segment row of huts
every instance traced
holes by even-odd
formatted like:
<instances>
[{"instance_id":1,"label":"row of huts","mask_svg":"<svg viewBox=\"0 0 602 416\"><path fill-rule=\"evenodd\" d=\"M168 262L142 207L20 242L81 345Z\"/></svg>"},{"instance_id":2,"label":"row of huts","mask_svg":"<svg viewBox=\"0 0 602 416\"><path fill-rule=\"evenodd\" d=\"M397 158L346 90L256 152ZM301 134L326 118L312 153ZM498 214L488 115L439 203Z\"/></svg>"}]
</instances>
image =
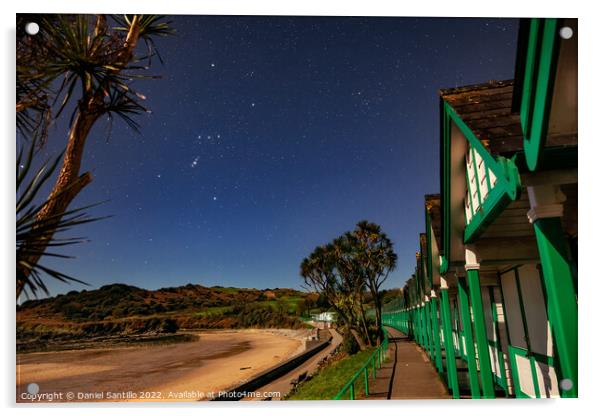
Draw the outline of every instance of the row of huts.
<instances>
[{"instance_id":1,"label":"row of huts","mask_svg":"<svg viewBox=\"0 0 602 416\"><path fill-rule=\"evenodd\" d=\"M415 272L395 300L384 307L384 323L412 336L429 356L454 398L532 397L578 397L577 256L577 19L521 19L514 80L440 90L440 194L424 196L425 232L419 236Z\"/></svg>"}]
</instances>

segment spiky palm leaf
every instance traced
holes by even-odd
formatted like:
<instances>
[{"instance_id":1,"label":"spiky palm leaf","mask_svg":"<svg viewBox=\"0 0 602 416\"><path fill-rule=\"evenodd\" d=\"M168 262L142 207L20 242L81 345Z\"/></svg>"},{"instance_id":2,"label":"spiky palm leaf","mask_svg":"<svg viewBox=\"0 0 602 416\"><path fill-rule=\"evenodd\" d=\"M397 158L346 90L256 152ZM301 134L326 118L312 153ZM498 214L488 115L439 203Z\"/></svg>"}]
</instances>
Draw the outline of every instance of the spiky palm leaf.
<instances>
[{"instance_id":1,"label":"spiky palm leaf","mask_svg":"<svg viewBox=\"0 0 602 416\"><path fill-rule=\"evenodd\" d=\"M52 118L58 118L77 94L84 94L80 99L89 99L92 94L110 98L104 100L107 105L96 109L99 113L117 114L136 131L138 126L131 122L131 115L148 111L139 103L146 98L131 87L134 79L153 79L159 77L142 73L150 68L150 57L159 55L153 39L174 34L173 30L163 16L147 15L138 16L139 36L146 44L148 53L144 56L121 60L119 54L123 47L125 36L133 23L130 16L110 16L120 26L109 29L103 16L83 15L40 15L35 20L40 26L39 35L26 37L18 43L17 64L17 102L26 101L32 108L17 115L20 130L31 135L39 117L33 117L38 113L43 113L48 119L50 109L57 105ZM113 97L119 97L121 102L132 104L123 112L113 104ZM144 58L149 60L147 65L139 64ZM71 115L72 122L77 110L75 106ZM33 102L39 104L40 108L34 106ZM36 58L39 54L43 59Z\"/></svg>"},{"instance_id":2,"label":"spiky palm leaf","mask_svg":"<svg viewBox=\"0 0 602 416\"><path fill-rule=\"evenodd\" d=\"M17 186L16 217L17 297L24 291L28 298L30 294L36 297L39 290L48 295L48 289L44 281L44 275L66 283L73 282L85 284L85 282L39 263L32 264L26 260L33 255L40 255L46 257L71 258L71 256L48 251L47 248L61 247L85 242L87 239L80 237L63 238L56 235L79 225L96 221L102 218L90 218L84 211L97 204L70 210L61 215L39 220L36 215L49 203L50 199L41 204L36 204L37 195L45 182L50 178L57 168L60 156L53 161L47 161L35 170L33 166L35 151L35 140L30 143L26 156L21 148L17 158L16 182Z\"/></svg>"},{"instance_id":3,"label":"spiky palm leaf","mask_svg":"<svg viewBox=\"0 0 602 416\"><path fill-rule=\"evenodd\" d=\"M53 77L48 77L46 73L36 69L51 59L47 48L48 36L47 32L41 32L34 36L28 35L25 31L26 23L31 22L39 23L44 19L44 15L29 14L25 15L18 14L17 19L16 70L16 104L17 108L16 125L23 138L35 136L40 138L42 142L45 140L48 127L52 119L51 108L52 91L50 87Z\"/></svg>"},{"instance_id":4,"label":"spiky palm leaf","mask_svg":"<svg viewBox=\"0 0 602 416\"><path fill-rule=\"evenodd\" d=\"M148 111L140 102L146 98L132 88L132 80L144 78L158 78L141 73L150 67L139 62L158 54L152 39L157 36L166 36L174 32L163 17L138 15L112 18L122 27L109 29L105 15L25 15L28 21L34 21L41 26L37 36L19 36L17 44L17 124L24 135L33 137L32 144L46 133L49 123L41 124L37 121L44 115L43 120L56 119L68 108L73 108L70 125L85 116L90 126L103 115L112 120L115 116L121 118L136 132L139 128L133 116ZM38 290L47 291L41 276L46 274L63 281L79 281L59 272L37 264L40 255L64 257L56 253L46 253L45 248L79 243L86 239L56 239L53 234L96 219L89 218L82 209L66 210L72 200L90 180L90 176L79 172L82 154L66 154L61 171L61 176L67 168L72 169L71 177L77 178L72 184L58 180L49 198L41 205L35 205L36 195L58 165L58 160L44 164L29 181L25 179L30 171L34 150L32 146L21 169L22 153L17 163L17 267L17 288L28 288L34 295ZM148 54L142 57L135 56L139 39L146 43ZM69 139L83 145L88 134L83 132ZM24 25L23 16L19 16L19 31Z\"/></svg>"}]
</instances>

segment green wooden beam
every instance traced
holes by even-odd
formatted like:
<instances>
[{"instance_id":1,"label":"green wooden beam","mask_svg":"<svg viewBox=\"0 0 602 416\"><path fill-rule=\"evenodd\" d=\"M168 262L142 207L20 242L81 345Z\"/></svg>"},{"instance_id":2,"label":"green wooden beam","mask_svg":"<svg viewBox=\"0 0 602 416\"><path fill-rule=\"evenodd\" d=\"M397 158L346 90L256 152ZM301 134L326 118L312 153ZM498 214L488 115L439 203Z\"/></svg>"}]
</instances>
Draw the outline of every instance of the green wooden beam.
<instances>
[{"instance_id":1,"label":"green wooden beam","mask_svg":"<svg viewBox=\"0 0 602 416\"><path fill-rule=\"evenodd\" d=\"M541 19L536 17L529 22L529 37L527 45L523 86L520 107L520 116L523 133L523 145L527 166L532 171L538 170L547 136L550 110L554 89L559 47L558 34L558 19L552 18Z\"/></svg>"},{"instance_id":2,"label":"green wooden beam","mask_svg":"<svg viewBox=\"0 0 602 416\"><path fill-rule=\"evenodd\" d=\"M578 397L578 315L576 295L572 277L572 270L569 259L564 235L559 217L537 219L534 223L535 234L540 255L543 275L547 297L548 317L558 357L560 379L565 381L560 383L561 397ZM562 388L571 385L568 389Z\"/></svg>"}]
</instances>

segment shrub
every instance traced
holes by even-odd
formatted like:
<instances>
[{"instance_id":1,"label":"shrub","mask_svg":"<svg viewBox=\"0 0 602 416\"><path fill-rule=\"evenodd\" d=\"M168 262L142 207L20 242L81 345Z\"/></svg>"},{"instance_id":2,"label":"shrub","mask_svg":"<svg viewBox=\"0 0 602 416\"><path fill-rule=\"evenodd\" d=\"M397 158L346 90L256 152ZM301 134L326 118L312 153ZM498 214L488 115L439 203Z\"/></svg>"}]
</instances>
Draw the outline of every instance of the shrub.
<instances>
[{"instance_id":1,"label":"shrub","mask_svg":"<svg viewBox=\"0 0 602 416\"><path fill-rule=\"evenodd\" d=\"M350 355L356 354L360 349L360 348L355 338L351 333L348 332L344 335L343 340L341 347L342 351L343 351Z\"/></svg>"},{"instance_id":2,"label":"shrub","mask_svg":"<svg viewBox=\"0 0 602 416\"><path fill-rule=\"evenodd\" d=\"M179 328L177 323L174 319L168 318L162 321L160 325L159 332L164 333L176 333Z\"/></svg>"}]
</instances>

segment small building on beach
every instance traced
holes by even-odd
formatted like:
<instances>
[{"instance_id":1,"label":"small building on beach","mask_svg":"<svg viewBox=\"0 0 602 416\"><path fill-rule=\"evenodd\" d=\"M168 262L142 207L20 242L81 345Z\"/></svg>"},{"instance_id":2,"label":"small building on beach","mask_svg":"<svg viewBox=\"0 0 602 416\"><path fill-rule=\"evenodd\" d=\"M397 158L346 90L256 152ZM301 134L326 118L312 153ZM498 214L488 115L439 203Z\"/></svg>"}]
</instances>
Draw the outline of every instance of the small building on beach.
<instances>
[{"instance_id":1,"label":"small building on beach","mask_svg":"<svg viewBox=\"0 0 602 416\"><path fill-rule=\"evenodd\" d=\"M322 329L332 328L337 320L337 313L332 311L325 311L327 312L322 312L318 314L312 314L312 320L320 325Z\"/></svg>"}]
</instances>

